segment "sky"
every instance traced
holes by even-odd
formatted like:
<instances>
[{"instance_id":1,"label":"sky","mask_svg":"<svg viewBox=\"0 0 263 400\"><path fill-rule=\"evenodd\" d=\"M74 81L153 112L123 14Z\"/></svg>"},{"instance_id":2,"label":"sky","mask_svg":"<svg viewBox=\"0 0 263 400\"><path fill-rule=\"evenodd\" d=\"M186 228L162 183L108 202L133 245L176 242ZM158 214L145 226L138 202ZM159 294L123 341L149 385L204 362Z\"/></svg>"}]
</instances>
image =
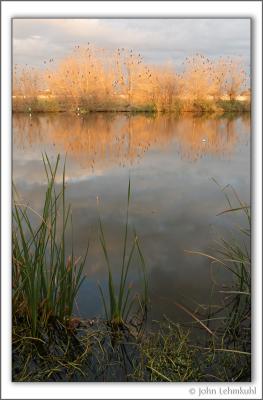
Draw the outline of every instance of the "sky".
<instances>
[{"instance_id":1,"label":"sky","mask_svg":"<svg viewBox=\"0 0 263 400\"><path fill-rule=\"evenodd\" d=\"M52 58L58 60L71 53L75 45L85 45L89 42L95 46L101 47L111 50L121 47L132 49L140 53L146 62L156 64L167 62L173 62L176 67L180 66L185 58L197 52L201 53L213 59L222 56L242 56L247 70L250 66L250 19L13 19L13 63L38 67L43 66L43 60Z\"/></svg>"}]
</instances>

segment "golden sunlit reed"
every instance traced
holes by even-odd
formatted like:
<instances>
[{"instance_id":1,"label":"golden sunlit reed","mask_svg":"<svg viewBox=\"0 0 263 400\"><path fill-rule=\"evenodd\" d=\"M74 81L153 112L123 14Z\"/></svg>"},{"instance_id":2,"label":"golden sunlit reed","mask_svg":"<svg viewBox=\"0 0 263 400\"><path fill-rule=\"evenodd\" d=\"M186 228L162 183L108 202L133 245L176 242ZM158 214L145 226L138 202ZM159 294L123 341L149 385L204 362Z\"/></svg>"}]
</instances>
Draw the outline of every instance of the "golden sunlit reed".
<instances>
[{"instance_id":1,"label":"golden sunlit reed","mask_svg":"<svg viewBox=\"0 0 263 400\"><path fill-rule=\"evenodd\" d=\"M43 66L39 68L15 65L13 71L13 111L74 111L79 114L91 111L144 111L148 112L165 111L176 112L183 111L214 112L228 107L227 111L248 111L250 100L249 79L240 57L229 57L212 60L199 53L187 58L177 70L172 63L166 63L162 65L148 65L143 59L142 55L131 50L119 48L112 52L104 49L99 49L89 44L85 47L76 46L71 54L63 59L57 61L52 58L43 61ZM234 102L239 102L242 106L236 108ZM226 101L231 107L225 105Z\"/></svg>"}]
</instances>

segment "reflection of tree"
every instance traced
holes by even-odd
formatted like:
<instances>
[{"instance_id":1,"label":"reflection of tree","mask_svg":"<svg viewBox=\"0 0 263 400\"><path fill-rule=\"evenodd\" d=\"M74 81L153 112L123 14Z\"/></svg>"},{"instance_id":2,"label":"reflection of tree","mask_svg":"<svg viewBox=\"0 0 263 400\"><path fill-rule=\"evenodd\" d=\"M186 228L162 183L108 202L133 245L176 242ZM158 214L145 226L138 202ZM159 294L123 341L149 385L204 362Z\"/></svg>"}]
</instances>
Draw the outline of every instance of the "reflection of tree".
<instances>
[{"instance_id":1,"label":"reflection of tree","mask_svg":"<svg viewBox=\"0 0 263 400\"><path fill-rule=\"evenodd\" d=\"M35 143L40 143L44 141L44 137L41 137L46 134L44 133L41 118L35 117L30 117L29 115L25 115L17 113L13 119L13 139L14 143L18 146L22 146L26 148L33 145Z\"/></svg>"},{"instance_id":2,"label":"reflection of tree","mask_svg":"<svg viewBox=\"0 0 263 400\"><path fill-rule=\"evenodd\" d=\"M251 122L250 113L243 113L241 116L242 125L243 125L246 131L246 132L250 132L251 124Z\"/></svg>"},{"instance_id":3,"label":"reflection of tree","mask_svg":"<svg viewBox=\"0 0 263 400\"><path fill-rule=\"evenodd\" d=\"M196 118L184 120L182 124L180 124L179 131L176 136L179 144L181 156L195 161L206 155L222 155L231 154L235 148L236 144L238 143L239 133L237 127L236 120L220 119L222 120L212 119L207 120Z\"/></svg>"},{"instance_id":4,"label":"reflection of tree","mask_svg":"<svg viewBox=\"0 0 263 400\"><path fill-rule=\"evenodd\" d=\"M116 115L108 113L91 113L87 118L79 118L72 114L52 115L34 115L30 117L23 114L15 114L13 123L14 131L14 142L17 147L33 147L37 145L48 151L52 145L54 150L62 154L66 152L70 158L75 159L84 168L92 172L97 168L104 169L116 165L123 166L137 162L145 155L150 148L154 149L170 146L173 141L181 157L194 161L206 155L216 155L231 154L238 142L240 132L247 129L250 121L239 118L235 120L194 118L190 115L177 119L168 114L147 117L143 115L120 114Z\"/></svg>"}]
</instances>

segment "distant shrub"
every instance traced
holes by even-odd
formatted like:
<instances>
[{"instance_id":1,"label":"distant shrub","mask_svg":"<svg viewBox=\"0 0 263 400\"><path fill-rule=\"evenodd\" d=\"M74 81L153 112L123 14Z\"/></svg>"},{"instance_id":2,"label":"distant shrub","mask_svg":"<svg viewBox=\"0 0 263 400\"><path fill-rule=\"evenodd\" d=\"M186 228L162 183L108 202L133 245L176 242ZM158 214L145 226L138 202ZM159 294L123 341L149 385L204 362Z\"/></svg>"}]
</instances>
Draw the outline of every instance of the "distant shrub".
<instances>
[{"instance_id":1,"label":"distant shrub","mask_svg":"<svg viewBox=\"0 0 263 400\"><path fill-rule=\"evenodd\" d=\"M166 63L156 66L145 63L141 54L137 53L132 49L119 48L113 51L97 48L89 44L88 46L76 46L72 54L59 61L49 60L44 69L37 69L32 67L14 66L13 73L13 95L21 99L22 104L13 103L13 110L23 111L29 98L36 97L38 101L33 104L35 110L42 111L75 111L80 108L83 112L92 111L119 111L172 112L191 111L199 113L217 111L215 105L216 100L209 101L206 99L218 99L226 95L231 99L231 103L227 105L223 102L218 106L227 112L235 112L248 111L250 107L246 104L237 104L235 99L246 87L248 78L241 58L235 58L231 57L212 60L199 53L186 58L179 73L172 63ZM50 95L44 102L44 98L39 101L39 95L46 95ZM61 99L60 104L54 99Z\"/></svg>"},{"instance_id":2,"label":"distant shrub","mask_svg":"<svg viewBox=\"0 0 263 400\"><path fill-rule=\"evenodd\" d=\"M249 112L250 110L250 102L243 102L236 100L220 100L217 102L217 106L221 108L225 113Z\"/></svg>"},{"instance_id":3,"label":"distant shrub","mask_svg":"<svg viewBox=\"0 0 263 400\"><path fill-rule=\"evenodd\" d=\"M216 111L215 105L211 101L203 100L197 100L192 103L192 111L198 113L212 113Z\"/></svg>"}]
</instances>

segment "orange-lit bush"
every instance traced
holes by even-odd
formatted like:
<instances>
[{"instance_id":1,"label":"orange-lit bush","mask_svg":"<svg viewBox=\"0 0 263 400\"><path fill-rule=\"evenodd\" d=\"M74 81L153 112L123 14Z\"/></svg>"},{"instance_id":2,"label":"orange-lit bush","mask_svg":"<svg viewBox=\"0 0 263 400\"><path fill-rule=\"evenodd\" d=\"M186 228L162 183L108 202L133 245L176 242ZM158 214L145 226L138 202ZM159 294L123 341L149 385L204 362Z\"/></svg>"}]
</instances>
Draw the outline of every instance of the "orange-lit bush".
<instances>
[{"instance_id":1,"label":"orange-lit bush","mask_svg":"<svg viewBox=\"0 0 263 400\"><path fill-rule=\"evenodd\" d=\"M141 54L123 48L119 48L112 52L105 49L99 49L89 44L85 47L75 46L73 53L59 61L52 59L42 61L44 69L24 68L15 65L13 72L13 95L17 98L35 98L35 108L42 108L43 99L55 99L58 109L87 110L126 110L139 109L165 111L176 110L183 101L185 110L189 105L204 101L216 101L222 98L232 100L245 89L248 80L241 59L235 58L220 58L213 61L201 54L186 58L179 74L171 63L160 66L152 66L145 63Z\"/></svg>"}]
</instances>

